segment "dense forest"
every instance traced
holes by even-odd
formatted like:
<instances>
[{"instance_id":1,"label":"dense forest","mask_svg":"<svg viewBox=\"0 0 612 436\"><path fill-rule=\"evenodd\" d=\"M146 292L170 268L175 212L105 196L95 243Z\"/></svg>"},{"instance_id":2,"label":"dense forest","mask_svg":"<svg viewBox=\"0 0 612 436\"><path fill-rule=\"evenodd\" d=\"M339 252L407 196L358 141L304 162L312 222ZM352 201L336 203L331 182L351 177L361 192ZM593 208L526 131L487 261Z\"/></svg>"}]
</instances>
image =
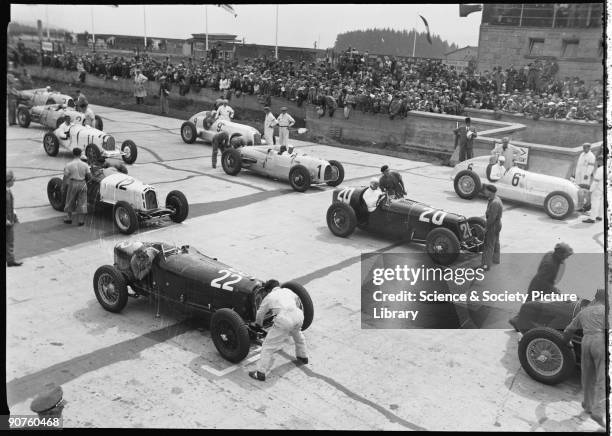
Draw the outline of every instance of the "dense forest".
<instances>
[{"instance_id":1,"label":"dense forest","mask_svg":"<svg viewBox=\"0 0 612 436\"><path fill-rule=\"evenodd\" d=\"M361 52L367 51L371 54L381 54L403 56L412 56L414 40L414 29L409 31L405 30L401 31L390 29L369 29L365 30L357 30L344 33L338 35L334 47L334 51L343 51L350 47ZM431 35L432 43L427 42L427 32L417 32L415 52L415 57L440 58L444 58L444 54L459 48L454 42L450 44L436 35Z\"/></svg>"},{"instance_id":2,"label":"dense forest","mask_svg":"<svg viewBox=\"0 0 612 436\"><path fill-rule=\"evenodd\" d=\"M38 35L38 31L36 25L25 24L14 22L10 22L7 30L9 35L31 35L33 36ZM63 35L66 33L71 33L65 29L60 29L50 26L50 33L56 35L54 34L59 34ZM46 35L46 26L43 22L43 34Z\"/></svg>"}]
</instances>

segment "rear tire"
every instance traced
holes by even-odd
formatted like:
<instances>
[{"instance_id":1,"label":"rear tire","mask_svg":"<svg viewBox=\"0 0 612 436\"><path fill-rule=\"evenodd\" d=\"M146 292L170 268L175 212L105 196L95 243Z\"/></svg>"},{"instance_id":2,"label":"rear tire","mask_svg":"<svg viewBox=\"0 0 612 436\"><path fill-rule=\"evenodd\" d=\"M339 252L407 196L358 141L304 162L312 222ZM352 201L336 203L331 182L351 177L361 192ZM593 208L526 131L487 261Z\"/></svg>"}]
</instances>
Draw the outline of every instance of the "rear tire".
<instances>
[{"instance_id":1,"label":"rear tire","mask_svg":"<svg viewBox=\"0 0 612 436\"><path fill-rule=\"evenodd\" d=\"M133 164L136 160L137 156L137 146L132 140L127 140L122 143L121 147L121 151L126 154L121 155L125 163L129 164Z\"/></svg>"},{"instance_id":2,"label":"rear tire","mask_svg":"<svg viewBox=\"0 0 612 436\"><path fill-rule=\"evenodd\" d=\"M17 114L17 119L18 123L21 127L25 128L29 127L29 126L31 122L31 116L30 112L28 108L23 107L18 109Z\"/></svg>"},{"instance_id":3,"label":"rear tire","mask_svg":"<svg viewBox=\"0 0 612 436\"><path fill-rule=\"evenodd\" d=\"M518 352L521 365L528 375L535 380L545 384L552 385L557 384L567 379L575 370L576 360L573 349L564 343L562 334L558 331L548 327L537 327L526 332L519 342Z\"/></svg>"},{"instance_id":4,"label":"rear tire","mask_svg":"<svg viewBox=\"0 0 612 436\"><path fill-rule=\"evenodd\" d=\"M197 137L197 130L195 125L191 121L187 121L182 124L181 129L181 137L184 142L190 144L194 143Z\"/></svg>"},{"instance_id":5,"label":"rear tire","mask_svg":"<svg viewBox=\"0 0 612 436\"><path fill-rule=\"evenodd\" d=\"M309 188L311 183L311 179L310 174L307 168L302 165L296 165L292 167L289 173L289 181L293 189L298 192L305 192Z\"/></svg>"},{"instance_id":6,"label":"rear tire","mask_svg":"<svg viewBox=\"0 0 612 436\"><path fill-rule=\"evenodd\" d=\"M467 221L472 235L478 238L479 241L484 242L484 239L486 231L486 220L481 217L469 217Z\"/></svg>"},{"instance_id":7,"label":"rear tire","mask_svg":"<svg viewBox=\"0 0 612 436\"><path fill-rule=\"evenodd\" d=\"M58 155L59 149L59 140L56 135L52 132L48 132L44 135L43 142L43 146L45 151L48 155L53 157Z\"/></svg>"},{"instance_id":8,"label":"rear tire","mask_svg":"<svg viewBox=\"0 0 612 436\"><path fill-rule=\"evenodd\" d=\"M94 164L100 161L102 157L99 149L96 145L92 144L90 144L86 146L85 150L85 154L87 158L89 165Z\"/></svg>"},{"instance_id":9,"label":"rear tire","mask_svg":"<svg viewBox=\"0 0 612 436\"><path fill-rule=\"evenodd\" d=\"M329 206L326 217L328 227L333 234L339 237L348 237L353 233L357 224L357 218L355 212L352 207L344 203L336 202Z\"/></svg>"},{"instance_id":10,"label":"rear tire","mask_svg":"<svg viewBox=\"0 0 612 436\"><path fill-rule=\"evenodd\" d=\"M438 227L429 232L426 238L426 246L427 252L434 262L443 265L450 265L456 260L460 252L460 243L458 238L451 230L442 227Z\"/></svg>"},{"instance_id":11,"label":"rear tire","mask_svg":"<svg viewBox=\"0 0 612 436\"><path fill-rule=\"evenodd\" d=\"M62 187L63 183L62 179L58 177L54 177L48 182L47 191L48 199L52 207L56 210L61 212L64 211L65 204L65 200Z\"/></svg>"},{"instance_id":12,"label":"rear tire","mask_svg":"<svg viewBox=\"0 0 612 436\"><path fill-rule=\"evenodd\" d=\"M124 201L119 201L114 205L113 210L113 220L115 225L120 232L126 234L131 234L135 232L138 227L138 218L134 209L130 204Z\"/></svg>"},{"instance_id":13,"label":"rear tire","mask_svg":"<svg viewBox=\"0 0 612 436\"><path fill-rule=\"evenodd\" d=\"M241 361L248 355L250 348L250 339L247 326L242 318L234 311L228 308L223 308L218 310L212 315L210 327L211 335L214 344L221 356L230 362L237 363Z\"/></svg>"},{"instance_id":14,"label":"rear tire","mask_svg":"<svg viewBox=\"0 0 612 436\"><path fill-rule=\"evenodd\" d=\"M566 218L574 212L574 203L571 197L567 193L560 191L554 191L547 196L544 202L544 207L548 215L553 219L562 220Z\"/></svg>"},{"instance_id":15,"label":"rear tire","mask_svg":"<svg viewBox=\"0 0 612 436\"><path fill-rule=\"evenodd\" d=\"M336 168L338 172L338 178L334 181L328 181L327 184L329 186L335 187L341 184L344 179L345 173L344 174L344 169L341 163L335 160L330 160L329 162L330 166L332 166Z\"/></svg>"},{"instance_id":16,"label":"rear tire","mask_svg":"<svg viewBox=\"0 0 612 436\"><path fill-rule=\"evenodd\" d=\"M177 190L174 190L167 194L166 201L166 208L172 209L176 212L170 215L171 220L177 223L180 223L186 219L188 215L189 211L189 205L187 200L185 196L182 192Z\"/></svg>"},{"instance_id":17,"label":"rear tire","mask_svg":"<svg viewBox=\"0 0 612 436\"><path fill-rule=\"evenodd\" d=\"M314 314L314 310L312 300L307 290L300 284L296 282L291 281L285 283L280 286L289 289L297 295L301 301L304 318L301 329L303 331L307 329L311 324L313 320Z\"/></svg>"},{"instance_id":18,"label":"rear tire","mask_svg":"<svg viewBox=\"0 0 612 436\"><path fill-rule=\"evenodd\" d=\"M113 266L109 265L105 265L98 268L95 272L93 282L94 292L98 301L103 308L109 312L118 313L126 306L128 298L128 292L125 278L119 270Z\"/></svg>"},{"instance_id":19,"label":"rear tire","mask_svg":"<svg viewBox=\"0 0 612 436\"><path fill-rule=\"evenodd\" d=\"M226 174L235 176L240 172L241 168L241 153L237 149L229 148L222 152L221 160L222 166Z\"/></svg>"},{"instance_id":20,"label":"rear tire","mask_svg":"<svg viewBox=\"0 0 612 436\"><path fill-rule=\"evenodd\" d=\"M472 199L477 196L480 191L482 187L481 181L479 176L472 171L468 170L462 170L455 176L454 183L454 187L455 191L460 198L467 199Z\"/></svg>"}]
</instances>

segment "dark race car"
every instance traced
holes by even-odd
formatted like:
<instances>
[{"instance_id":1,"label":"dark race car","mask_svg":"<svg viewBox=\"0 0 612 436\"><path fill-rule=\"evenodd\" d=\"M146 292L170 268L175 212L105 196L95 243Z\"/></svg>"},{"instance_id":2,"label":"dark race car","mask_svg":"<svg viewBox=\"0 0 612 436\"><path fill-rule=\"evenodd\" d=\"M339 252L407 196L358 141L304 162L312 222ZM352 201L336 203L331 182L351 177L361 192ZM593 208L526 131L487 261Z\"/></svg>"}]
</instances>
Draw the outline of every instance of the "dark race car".
<instances>
[{"instance_id":1,"label":"dark race car","mask_svg":"<svg viewBox=\"0 0 612 436\"><path fill-rule=\"evenodd\" d=\"M389 200L386 196L381 198L374 212L369 212L362 196L368 187L348 187L334 190L332 203L327 212L327 224L333 234L340 237L346 237L352 234L356 227L392 238L426 244L427 252L434 262L444 265L452 264L457 258L461 250L477 253L482 251L484 238L485 220L480 217L467 218L461 215L446 212L415 201L406 199L396 200Z\"/></svg>"},{"instance_id":2,"label":"dark race car","mask_svg":"<svg viewBox=\"0 0 612 436\"><path fill-rule=\"evenodd\" d=\"M545 302L533 301L523 304L516 319L516 329L522 334L518 348L518 355L521 365L530 377L542 383L552 385L557 384L569 378L576 371L576 365L580 365L582 330L577 330L571 341L572 347L563 342L563 331L582 308L589 304L588 299L575 302Z\"/></svg>"},{"instance_id":3,"label":"dark race car","mask_svg":"<svg viewBox=\"0 0 612 436\"><path fill-rule=\"evenodd\" d=\"M131 242L127 241L114 246L114 265L105 265L98 268L93 279L94 293L102 307L111 312L120 312L127 304L128 296L149 296L160 297L178 304L199 315L210 316L210 330L215 347L224 358L232 362L240 362L248 355L252 340L261 339L274 320L271 312L266 316L261 331L253 325L257 310L268 291L263 288L263 281L235 269L188 246L179 247L160 242ZM304 316L302 331L310 326L314 314L312 300L304 287L295 282L288 282L281 285L292 290L300 299ZM133 290L134 294L128 294L128 286Z\"/></svg>"}]
</instances>

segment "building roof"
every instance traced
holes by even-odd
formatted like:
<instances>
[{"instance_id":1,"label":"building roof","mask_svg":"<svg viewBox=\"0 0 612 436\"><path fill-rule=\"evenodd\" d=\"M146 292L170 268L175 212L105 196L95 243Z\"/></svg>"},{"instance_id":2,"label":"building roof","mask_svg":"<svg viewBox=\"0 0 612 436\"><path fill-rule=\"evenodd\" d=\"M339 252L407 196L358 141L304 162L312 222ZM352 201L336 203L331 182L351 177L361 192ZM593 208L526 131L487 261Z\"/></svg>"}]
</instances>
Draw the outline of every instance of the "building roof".
<instances>
[{"instance_id":1,"label":"building roof","mask_svg":"<svg viewBox=\"0 0 612 436\"><path fill-rule=\"evenodd\" d=\"M467 46L445 53L445 56L447 56L453 53L455 53L459 51L470 49L476 49L477 51L478 47L476 46Z\"/></svg>"},{"instance_id":2,"label":"building roof","mask_svg":"<svg viewBox=\"0 0 612 436\"><path fill-rule=\"evenodd\" d=\"M97 41L101 39L107 40L112 37L116 39L140 39L140 40L144 39L144 35L128 35L112 34L108 34L96 33L95 37ZM183 42L183 39L175 38L171 38L152 36L147 36L147 39L156 40L162 40L178 42L177 41Z\"/></svg>"},{"instance_id":3,"label":"building roof","mask_svg":"<svg viewBox=\"0 0 612 436\"><path fill-rule=\"evenodd\" d=\"M208 33L208 39L233 41L236 40L237 35L222 33ZM192 35L192 39L206 39L206 33L193 33L195 34L190 34Z\"/></svg>"}]
</instances>

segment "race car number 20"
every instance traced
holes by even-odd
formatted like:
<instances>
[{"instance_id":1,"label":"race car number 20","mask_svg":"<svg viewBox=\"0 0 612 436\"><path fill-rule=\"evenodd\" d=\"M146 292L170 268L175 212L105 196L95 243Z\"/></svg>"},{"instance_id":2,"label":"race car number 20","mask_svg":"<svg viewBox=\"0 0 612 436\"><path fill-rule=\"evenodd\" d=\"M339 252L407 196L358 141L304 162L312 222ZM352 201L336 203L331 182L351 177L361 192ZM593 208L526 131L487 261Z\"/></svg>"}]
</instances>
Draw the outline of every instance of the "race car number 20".
<instances>
[{"instance_id":1,"label":"race car number 20","mask_svg":"<svg viewBox=\"0 0 612 436\"><path fill-rule=\"evenodd\" d=\"M444 219L447 214L446 212L439 210L435 210L430 208L426 208L419 216L419 221L428 223L430 222L435 225L442 225Z\"/></svg>"}]
</instances>

